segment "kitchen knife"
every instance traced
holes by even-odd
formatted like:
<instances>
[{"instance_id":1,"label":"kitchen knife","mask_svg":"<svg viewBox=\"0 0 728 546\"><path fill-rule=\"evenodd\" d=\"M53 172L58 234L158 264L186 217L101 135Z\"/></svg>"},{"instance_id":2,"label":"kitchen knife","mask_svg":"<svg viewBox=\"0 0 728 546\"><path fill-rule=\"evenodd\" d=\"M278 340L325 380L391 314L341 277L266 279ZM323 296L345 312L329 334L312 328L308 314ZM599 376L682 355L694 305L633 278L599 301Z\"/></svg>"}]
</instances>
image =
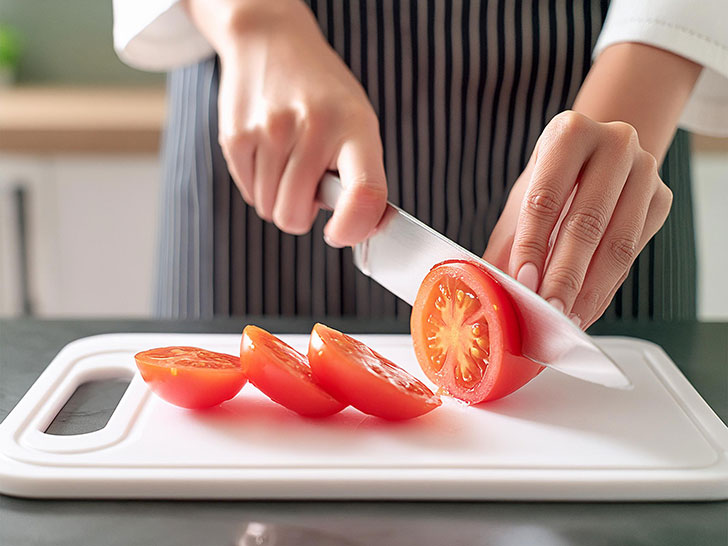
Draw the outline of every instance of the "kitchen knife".
<instances>
[{"instance_id":1,"label":"kitchen knife","mask_svg":"<svg viewBox=\"0 0 728 546\"><path fill-rule=\"evenodd\" d=\"M523 355L542 365L580 379L614 388L630 388L632 384L623 372L592 340L589 336L537 294L479 257L458 245L391 203L388 203L383 217L372 235L366 240L353 248L354 262L357 268L408 304L413 305L420 284L433 266L446 260L465 260L478 263L487 269L508 292L520 311ZM317 198L324 206L334 209L343 189L339 177L329 173L324 176L319 186Z\"/></svg>"}]
</instances>

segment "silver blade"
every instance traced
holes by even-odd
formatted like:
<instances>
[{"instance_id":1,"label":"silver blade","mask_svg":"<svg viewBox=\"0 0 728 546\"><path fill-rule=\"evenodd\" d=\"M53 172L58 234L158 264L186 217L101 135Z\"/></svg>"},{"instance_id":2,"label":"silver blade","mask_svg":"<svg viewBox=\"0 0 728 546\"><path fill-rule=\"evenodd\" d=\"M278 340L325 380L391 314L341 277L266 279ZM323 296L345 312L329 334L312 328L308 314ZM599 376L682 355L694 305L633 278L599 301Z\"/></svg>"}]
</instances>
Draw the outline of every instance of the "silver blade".
<instances>
[{"instance_id":1,"label":"silver blade","mask_svg":"<svg viewBox=\"0 0 728 546\"><path fill-rule=\"evenodd\" d=\"M509 293L520 311L522 330L522 349L525 356L547 367L580 379L614 388L629 388L632 384L623 372L592 340L589 336L538 295L484 260L456 244L417 219L390 203L374 234L362 243L354 247L354 263L360 270L412 306L420 285L433 266L445 260L465 260L476 262L489 270ZM334 209L341 190L341 183L337 177L328 174L322 179L317 199Z\"/></svg>"}]
</instances>

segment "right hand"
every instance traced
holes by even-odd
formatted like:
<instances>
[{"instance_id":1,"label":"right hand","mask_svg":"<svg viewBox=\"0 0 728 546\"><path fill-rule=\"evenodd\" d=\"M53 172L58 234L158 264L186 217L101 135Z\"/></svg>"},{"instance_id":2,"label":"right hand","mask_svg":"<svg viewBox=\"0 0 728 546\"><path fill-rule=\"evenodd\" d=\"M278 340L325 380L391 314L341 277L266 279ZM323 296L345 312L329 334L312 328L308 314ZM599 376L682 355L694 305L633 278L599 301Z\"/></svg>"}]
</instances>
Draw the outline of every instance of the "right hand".
<instances>
[{"instance_id":1,"label":"right hand","mask_svg":"<svg viewBox=\"0 0 728 546\"><path fill-rule=\"evenodd\" d=\"M363 88L322 35L313 14L301 0L187 0L187 7L192 19L218 53L222 65L219 98L219 139L229 170L245 201L256 209L259 216L289 233L302 234L310 230L319 208L315 197L319 181L327 170L337 170L345 189L324 231L326 240L334 246L353 245L365 239L376 226L385 209L387 190L378 120Z\"/></svg>"}]
</instances>

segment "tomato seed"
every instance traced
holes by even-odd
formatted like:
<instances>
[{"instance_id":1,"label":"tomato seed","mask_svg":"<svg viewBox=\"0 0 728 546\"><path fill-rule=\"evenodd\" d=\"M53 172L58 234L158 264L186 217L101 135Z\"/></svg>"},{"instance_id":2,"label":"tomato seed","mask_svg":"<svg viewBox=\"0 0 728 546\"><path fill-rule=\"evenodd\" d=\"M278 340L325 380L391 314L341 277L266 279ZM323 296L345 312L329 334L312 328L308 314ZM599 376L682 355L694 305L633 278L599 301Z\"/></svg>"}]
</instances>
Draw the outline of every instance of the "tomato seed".
<instances>
[{"instance_id":1,"label":"tomato seed","mask_svg":"<svg viewBox=\"0 0 728 546\"><path fill-rule=\"evenodd\" d=\"M479 360L483 360L485 356L485 355L479 348L474 346L470 348L470 354L474 359Z\"/></svg>"}]
</instances>

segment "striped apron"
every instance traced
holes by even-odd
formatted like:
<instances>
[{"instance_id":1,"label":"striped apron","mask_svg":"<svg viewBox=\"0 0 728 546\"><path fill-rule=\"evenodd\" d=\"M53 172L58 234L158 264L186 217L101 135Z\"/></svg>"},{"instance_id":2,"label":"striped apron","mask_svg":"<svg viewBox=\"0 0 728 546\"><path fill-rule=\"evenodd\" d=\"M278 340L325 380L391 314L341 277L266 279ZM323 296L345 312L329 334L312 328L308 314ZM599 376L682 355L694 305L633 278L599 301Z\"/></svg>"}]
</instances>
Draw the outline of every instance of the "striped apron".
<instances>
[{"instance_id":1,"label":"striped apron","mask_svg":"<svg viewBox=\"0 0 728 546\"><path fill-rule=\"evenodd\" d=\"M590 66L591 53L605 16L608 2L594 0L308 0L325 35L363 85L380 120L390 200L475 253L482 254L511 187L525 165L541 131L554 115L570 107ZM328 213L321 212L310 234L293 237L262 221L243 201L229 175L217 139L217 100L219 64L214 58L170 73L168 80L169 116L162 154L164 173L156 307L159 317L204 318L216 315L272 315L394 317L407 321L410 307L355 270L350 249L330 249L321 238ZM674 205L666 224L635 262L632 271L605 314L607 318L695 318L696 282L688 135L679 131L662 165L662 177L674 192Z\"/></svg>"}]
</instances>

